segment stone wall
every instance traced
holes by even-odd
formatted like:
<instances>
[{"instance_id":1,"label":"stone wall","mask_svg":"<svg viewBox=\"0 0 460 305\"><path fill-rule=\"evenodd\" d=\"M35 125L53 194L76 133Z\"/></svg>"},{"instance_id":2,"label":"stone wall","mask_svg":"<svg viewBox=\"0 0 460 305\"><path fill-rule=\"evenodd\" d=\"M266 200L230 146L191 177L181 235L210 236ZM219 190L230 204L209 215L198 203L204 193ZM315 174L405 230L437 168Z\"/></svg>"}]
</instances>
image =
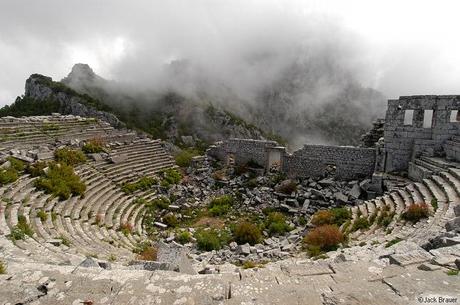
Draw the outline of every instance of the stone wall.
<instances>
[{"instance_id":1,"label":"stone wall","mask_svg":"<svg viewBox=\"0 0 460 305\"><path fill-rule=\"evenodd\" d=\"M282 169L288 176L295 177L321 177L329 170L335 171L335 177L342 180L356 179L359 178L370 177L374 171L375 163L375 148L364 148L340 146L310 145L306 145L301 149L296 151L291 155L285 155L282 162Z\"/></svg>"},{"instance_id":2,"label":"stone wall","mask_svg":"<svg viewBox=\"0 0 460 305\"><path fill-rule=\"evenodd\" d=\"M270 152L277 151L280 157L280 170L284 173L291 177L322 177L328 168L335 168L335 176L340 179L353 179L365 177L370 177L374 171L375 163L375 148L365 148L338 146L312 145L306 145L301 149L289 155L283 147L279 147L276 142L270 141L239 139L229 139L231 140L216 143L216 145L211 146L207 153L211 156L224 161L230 156L234 158L235 164L242 164L253 161L266 168L268 168Z\"/></svg>"},{"instance_id":3,"label":"stone wall","mask_svg":"<svg viewBox=\"0 0 460 305\"><path fill-rule=\"evenodd\" d=\"M236 165L243 164L252 161L264 167L265 167L268 161L268 148L278 147L278 143L274 141L257 140L247 139L239 139L233 138L226 141L216 143L208 149L207 154L221 160L227 160L228 156L232 156Z\"/></svg>"},{"instance_id":4,"label":"stone wall","mask_svg":"<svg viewBox=\"0 0 460 305\"><path fill-rule=\"evenodd\" d=\"M389 100L386 116L384 137L385 141L385 165L384 167L386 172L400 171L407 171L409 163L411 159L420 155L423 153L430 156L441 154L445 154L444 146L453 136L460 134L460 122L450 122L452 112L460 109L460 96L452 96L448 95L440 96L431 96L403 96L396 100ZM413 119L408 122L404 122L407 110L413 111ZM424 126L424 121L429 122L430 113L426 113L425 110L432 110L432 117L431 124Z\"/></svg>"}]
</instances>

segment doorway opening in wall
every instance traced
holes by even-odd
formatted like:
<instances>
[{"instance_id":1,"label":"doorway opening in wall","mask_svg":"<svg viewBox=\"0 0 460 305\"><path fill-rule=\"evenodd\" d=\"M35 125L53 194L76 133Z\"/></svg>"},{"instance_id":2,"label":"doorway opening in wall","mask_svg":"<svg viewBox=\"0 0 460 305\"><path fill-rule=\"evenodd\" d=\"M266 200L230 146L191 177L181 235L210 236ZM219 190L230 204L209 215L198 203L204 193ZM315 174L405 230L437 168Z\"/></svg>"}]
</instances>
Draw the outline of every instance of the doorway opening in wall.
<instances>
[{"instance_id":1,"label":"doorway opening in wall","mask_svg":"<svg viewBox=\"0 0 460 305\"><path fill-rule=\"evenodd\" d=\"M325 171L325 177L334 177L336 175L337 169L336 165L334 164L326 164Z\"/></svg>"},{"instance_id":2,"label":"doorway opening in wall","mask_svg":"<svg viewBox=\"0 0 460 305\"><path fill-rule=\"evenodd\" d=\"M268 169L271 171L279 171L281 168L281 151L279 150L269 150L268 155Z\"/></svg>"},{"instance_id":3,"label":"doorway opening in wall","mask_svg":"<svg viewBox=\"0 0 460 305\"><path fill-rule=\"evenodd\" d=\"M450 121L451 123L456 122L460 122L460 114L458 110L451 110L450 117Z\"/></svg>"},{"instance_id":4,"label":"doorway opening in wall","mask_svg":"<svg viewBox=\"0 0 460 305\"><path fill-rule=\"evenodd\" d=\"M433 119L433 110L424 110L423 128L430 128L432 127Z\"/></svg>"},{"instance_id":5,"label":"doorway opening in wall","mask_svg":"<svg viewBox=\"0 0 460 305\"><path fill-rule=\"evenodd\" d=\"M413 124L414 110L405 110L404 117L404 125L411 125Z\"/></svg>"}]
</instances>

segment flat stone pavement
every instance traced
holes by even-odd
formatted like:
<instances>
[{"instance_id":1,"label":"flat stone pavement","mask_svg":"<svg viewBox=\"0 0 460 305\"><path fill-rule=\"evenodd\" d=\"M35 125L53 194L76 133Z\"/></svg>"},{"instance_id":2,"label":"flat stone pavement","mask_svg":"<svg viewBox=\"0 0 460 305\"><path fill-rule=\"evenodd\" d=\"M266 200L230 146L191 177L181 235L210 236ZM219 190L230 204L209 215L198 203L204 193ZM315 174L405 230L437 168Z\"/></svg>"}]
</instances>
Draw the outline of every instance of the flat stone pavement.
<instances>
[{"instance_id":1,"label":"flat stone pavement","mask_svg":"<svg viewBox=\"0 0 460 305\"><path fill-rule=\"evenodd\" d=\"M447 275L445 268L434 268L430 271L419 270L417 264L403 267L395 264L385 264L382 260L368 261L364 260L336 262L330 259L313 261L299 257L267 264L263 268L249 269L242 269L230 264L220 265L220 274L196 275L183 274L171 271L146 271L140 270L91 268L10 261L8 265L8 273L0 276L0 304L44 304L48 305L89 304L135 305L150 304L198 305L215 304L308 304L314 305L355 304L423 304L430 298L457 298L457 300L445 304L460 304L460 277L455 275Z\"/></svg>"}]
</instances>

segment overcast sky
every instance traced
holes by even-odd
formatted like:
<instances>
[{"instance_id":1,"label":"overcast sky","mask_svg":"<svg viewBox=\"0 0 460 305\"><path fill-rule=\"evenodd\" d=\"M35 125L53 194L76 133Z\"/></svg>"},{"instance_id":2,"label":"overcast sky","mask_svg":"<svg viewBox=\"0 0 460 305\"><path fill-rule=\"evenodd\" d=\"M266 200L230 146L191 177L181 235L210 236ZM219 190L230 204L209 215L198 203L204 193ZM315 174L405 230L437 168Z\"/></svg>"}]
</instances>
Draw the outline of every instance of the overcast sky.
<instances>
[{"instance_id":1,"label":"overcast sky","mask_svg":"<svg viewBox=\"0 0 460 305\"><path fill-rule=\"evenodd\" d=\"M103 1L63 0L0 0L0 105L11 103L15 97L23 93L25 80L31 73L39 73L59 79L67 75L74 63L87 63L100 75L106 78L136 83L154 87L163 80L160 71L164 65L178 59L186 59L198 66L201 74L230 83L232 87L244 91L258 84L247 80L274 77L283 59L292 55L293 50L303 50L337 43L337 55L355 75L360 84L380 90L388 97L415 94L460 94L460 17L460 0L448 0L350 0L286 1L264 0L193 0L141 1L109 0ZM250 56L274 58L267 61L247 67Z\"/></svg>"}]
</instances>

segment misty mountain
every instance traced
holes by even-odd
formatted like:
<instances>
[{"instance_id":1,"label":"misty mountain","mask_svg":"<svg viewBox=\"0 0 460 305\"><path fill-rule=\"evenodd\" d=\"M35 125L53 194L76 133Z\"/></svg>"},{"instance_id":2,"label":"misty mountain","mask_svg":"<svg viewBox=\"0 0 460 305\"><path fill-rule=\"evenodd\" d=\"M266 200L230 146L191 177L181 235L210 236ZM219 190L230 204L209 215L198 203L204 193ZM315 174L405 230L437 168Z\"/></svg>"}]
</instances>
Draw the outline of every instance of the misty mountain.
<instances>
[{"instance_id":1,"label":"misty mountain","mask_svg":"<svg viewBox=\"0 0 460 305\"><path fill-rule=\"evenodd\" d=\"M207 142L237 135L243 137L284 139L291 148L296 148L306 143L325 143L345 145L357 145L362 134L371 127L372 121L384 114L385 98L381 93L373 89L361 87L347 71L334 64L333 60L327 61L325 55L305 61L298 60L285 68L277 79L262 88L252 100L241 98L234 92L222 84L219 88L203 79L197 82L198 75L193 68L192 64L186 61L176 61L167 66L168 77L180 80L184 87L194 85L193 94L189 94L172 89L156 90L143 90L131 85L106 80L95 74L88 65L80 64L75 65L70 73L62 82L75 90L95 97L116 110L121 119L129 124L141 122L142 128L160 137L171 139L183 135L192 135ZM231 132L219 126L226 125L232 126L231 122L240 122L239 128ZM219 116L210 117L210 112L219 113Z\"/></svg>"}]
</instances>

